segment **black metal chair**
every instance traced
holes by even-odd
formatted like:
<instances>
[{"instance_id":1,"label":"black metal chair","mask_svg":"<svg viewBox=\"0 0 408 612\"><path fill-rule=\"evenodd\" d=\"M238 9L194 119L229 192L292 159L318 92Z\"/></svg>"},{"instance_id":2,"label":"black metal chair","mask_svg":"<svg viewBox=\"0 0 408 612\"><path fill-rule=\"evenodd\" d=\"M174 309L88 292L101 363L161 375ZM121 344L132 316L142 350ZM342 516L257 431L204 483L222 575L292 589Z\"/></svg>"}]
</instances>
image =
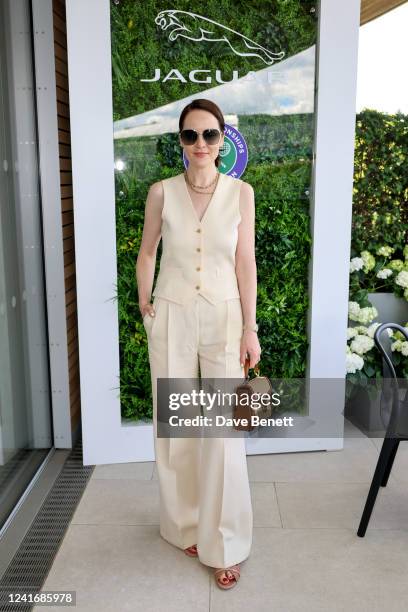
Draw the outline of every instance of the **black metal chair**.
<instances>
[{"instance_id":1,"label":"black metal chair","mask_svg":"<svg viewBox=\"0 0 408 612\"><path fill-rule=\"evenodd\" d=\"M382 354L386 366L391 374L391 379L383 378L384 385L382 389L381 406L382 408L384 396L390 401L389 422L385 427L386 431L384 439L359 526L357 533L358 537L364 537L378 493L380 486L385 487L387 483L399 445L400 441L408 439L408 425L407 420L408 414L407 396L402 402L399 383L391 360L380 340L381 333L386 329L391 328L400 331L408 341L408 330L397 323L384 323L377 328L374 335L375 344Z\"/></svg>"}]
</instances>

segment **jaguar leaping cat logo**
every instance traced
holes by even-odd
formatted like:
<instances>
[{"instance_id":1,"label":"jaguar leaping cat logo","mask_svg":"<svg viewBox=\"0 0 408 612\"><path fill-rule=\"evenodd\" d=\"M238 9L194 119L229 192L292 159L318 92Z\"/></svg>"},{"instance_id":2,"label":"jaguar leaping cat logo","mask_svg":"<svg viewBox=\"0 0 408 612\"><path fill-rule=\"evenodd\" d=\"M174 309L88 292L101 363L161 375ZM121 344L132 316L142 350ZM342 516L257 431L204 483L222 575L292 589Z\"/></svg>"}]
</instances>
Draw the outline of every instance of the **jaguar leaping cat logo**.
<instances>
[{"instance_id":1,"label":"jaguar leaping cat logo","mask_svg":"<svg viewBox=\"0 0 408 612\"><path fill-rule=\"evenodd\" d=\"M236 55L244 57L253 56L260 58L265 64L270 65L276 61L281 59L285 56L285 52L274 53L243 35L236 31L212 20L197 14L185 11L177 10L164 10L159 12L155 20L156 25L160 26L163 31L171 28L169 36L169 40L174 41L179 37L183 37L196 42L201 41L215 42L216 41L225 41Z\"/></svg>"}]
</instances>

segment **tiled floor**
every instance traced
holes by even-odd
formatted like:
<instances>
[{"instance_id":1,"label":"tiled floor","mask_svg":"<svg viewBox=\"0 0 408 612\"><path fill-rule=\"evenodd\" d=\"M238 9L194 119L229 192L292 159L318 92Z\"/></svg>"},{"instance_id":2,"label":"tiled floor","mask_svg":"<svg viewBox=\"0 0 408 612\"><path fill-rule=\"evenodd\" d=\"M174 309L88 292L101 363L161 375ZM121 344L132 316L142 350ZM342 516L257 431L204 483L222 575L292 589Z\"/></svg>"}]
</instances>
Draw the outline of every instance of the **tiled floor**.
<instances>
[{"instance_id":1,"label":"tiled floor","mask_svg":"<svg viewBox=\"0 0 408 612\"><path fill-rule=\"evenodd\" d=\"M254 534L251 555L241 566L241 580L233 590L223 592L215 585L211 569L164 541L158 533L159 497L157 476L154 462L97 466L68 529L43 590L77 590L77 610L107 611L226 612L290 612L345 611L349 612L408 611L408 447L401 442L387 487L380 490L366 536L360 539L356 533L382 440L359 437L351 425L347 423L344 450L247 456L254 513ZM53 608L37 606L35 612Z\"/></svg>"}]
</instances>

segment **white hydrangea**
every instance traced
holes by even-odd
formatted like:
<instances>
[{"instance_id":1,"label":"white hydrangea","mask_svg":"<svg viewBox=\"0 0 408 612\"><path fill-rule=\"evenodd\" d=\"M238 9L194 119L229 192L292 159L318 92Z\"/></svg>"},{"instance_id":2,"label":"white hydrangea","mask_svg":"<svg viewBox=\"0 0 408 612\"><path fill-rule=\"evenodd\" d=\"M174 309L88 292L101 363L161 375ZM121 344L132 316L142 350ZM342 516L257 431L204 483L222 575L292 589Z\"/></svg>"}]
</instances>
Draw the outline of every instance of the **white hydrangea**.
<instances>
[{"instance_id":1,"label":"white hydrangea","mask_svg":"<svg viewBox=\"0 0 408 612\"><path fill-rule=\"evenodd\" d=\"M401 352L403 356L408 356L408 341L396 340L395 342L391 344L391 350L394 351Z\"/></svg>"},{"instance_id":2,"label":"white hydrangea","mask_svg":"<svg viewBox=\"0 0 408 612\"><path fill-rule=\"evenodd\" d=\"M359 318L359 322L360 322L366 325L370 323L378 316L378 312L376 308L374 307L365 307L361 309L360 308Z\"/></svg>"},{"instance_id":3,"label":"white hydrangea","mask_svg":"<svg viewBox=\"0 0 408 612\"><path fill-rule=\"evenodd\" d=\"M374 337L375 330L382 324L378 322L374 322L376 323L372 323L367 329L367 335L372 338ZM392 330L387 330L390 331Z\"/></svg>"},{"instance_id":4,"label":"white hydrangea","mask_svg":"<svg viewBox=\"0 0 408 612\"><path fill-rule=\"evenodd\" d=\"M364 367L364 362L363 358L356 354L350 351L346 351L346 372L349 373L354 373L358 370L360 370Z\"/></svg>"},{"instance_id":5,"label":"white hydrangea","mask_svg":"<svg viewBox=\"0 0 408 612\"><path fill-rule=\"evenodd\" d=\"M348 307L348 311L349 317L353 320L358 320L358 319L354 317L358 317L360 311L360 307L358 303L356 302L349 301Z\"/></svg>"},{"instance_id":6,"label":"white hydrangea","mask_svg":"<svg viewBox=\"0 0 408 612\"><path fill-rule=\"evenodd\" d=\"M366 307L362 307L356 302L349 301L348 314L350 319L359 323L363 325L367 325L373 321L373 319L378 318L378 313L377 309L373 306Z\"/></svg>"},{"instance_id":7,"label":"white hydrangea","mask_svg":"<svg viewBox=\"0 0 408 612\"><path fill-rule=\"evenodd\" d=\"M358 271L362 268L364 264L364 260L360 257L355 257L351 259L350 264L350 273L354 273L352 272Z\"/></svg>"},{"instance_id":8,"label":"white hydrangea","mask_svg":"<svg viewBox=\"0 0 408 612\"><path fill-rule=\"evenodd\" d=\"M367 307L361 310L363 311L362 313L360 310L361 322L365 324L371 323L378 315L378 310L374 307Z\"/></svg>"},{"instance_id":9,"label":"white hydrangea","mask_svg":"<svg viewBox=\"0 0 408 612\"><path fill-rule=\"evenodd\" d=\"M363 260L364 264L364 270L366 273L375 267L375 259L373 255L368 251L363 251L359 254Z\"/></svg>"},{"instance_id":10,"label":"white hydrangea","mask_svg":"<svg viewBox=\"0 0 408 612\"><path fill-rule=\"evenodd\" d=\"M403 269L404 263L402 260L398 259L394 259L387 263L387 266L392 269L397 271L401 271Z\"/></svg>"},{"instance_id":11,"label":"white hydrangea","mask_svg":"<svg viewBox=\"0 0 408 612\"><path fill-rule=\"evenodd\" d=\"M408 271L403 270L398 273L398 274L395 280L396 284L397 284L404 288L408 288Z\"/></svg>"},{"instance_id":12,"label":"white hydrangea","mask_svg":"<svg viewBox=\"0 0 408 612\"><path fill-rule=\"evenodd\" d=\"M354 329L358 329L360 334L365 334L371 338L374 338L374 336L376 329L383 323L376 322L374 323L373 323L368 327L359 326ZM389 338L392 336L393 330L390 328L386 328L386 332Z\"/></svg>"},{"instance_id":13,"label":"white hydrangea","mask_svg":"<svg viewBox=\"0 0 408 612\"><path fill-rule=\"evenodd\" d=\"M368 328L366 326L360 325L353 328L360 334L366 335L368 330Z\"/></svg>"},{"instance_id":14,"label":"white hydrangea","mask_svg":"<svg viewBox=\"0 0 408 612\"><path fill-rule=\"evenodd\" d=\"M350 345L351 350L359 355L361 355L367 352L373 348L374 344L374 340L368 336L358 334L352 341Z\"/></svg>"},{"instance_id":15,"label":"white hydrangea","mask_svg":"<svg viewBox=\"0 0 408 612\"><path fill-rule=\"evenodd\" d=\"M402 341L400 340L396 340L395 342L391 344L391 350L394 351L400 351L402 343Z\"/></svg>"},{"instance_id":16,"label":"white hydrangea","mask_svg":"<svg viewBox=\"0 0 408 612\"><path fill-rule=\"evenodd\" d=\"M393 271L392 270L388 268L385 268L381 270L380 269L376 276L380 279L385 279L392 275L393 273Z\"/></svg>"},{"instance_id":17,"label":"white hydrangea","mask_svg":"<svg viewBox=\"0 0 408 612\"><path fill-rule=\"evenodd\" d=\"M349 340L356 336L358 334L358 330L357 329L352 327L348 327L347 330L347 340Z\"/></svg>"},{"instance_id":18,"label":"white hydrangea","mask_svg":"<svg viewBox=\"0 0 408 612\"><path fill-rule=\"evenodd\" d=\"M379 255L386 256L384 257L389 257L395 250L395 248L388 246L382 246L375 252Z\"/></svg>"},{"instance_id":19,"label":"white hydrangea","mask_svg":"<svg viewBox=\"0 0 408 612\"><path fill-rule=\"evenodd\" d=\"M378 316L378 310L374 307L368 307L360 308L357 302L349 302L349 318L354 321L367 325L369 323Z\"/></svg>"}]
</instances>

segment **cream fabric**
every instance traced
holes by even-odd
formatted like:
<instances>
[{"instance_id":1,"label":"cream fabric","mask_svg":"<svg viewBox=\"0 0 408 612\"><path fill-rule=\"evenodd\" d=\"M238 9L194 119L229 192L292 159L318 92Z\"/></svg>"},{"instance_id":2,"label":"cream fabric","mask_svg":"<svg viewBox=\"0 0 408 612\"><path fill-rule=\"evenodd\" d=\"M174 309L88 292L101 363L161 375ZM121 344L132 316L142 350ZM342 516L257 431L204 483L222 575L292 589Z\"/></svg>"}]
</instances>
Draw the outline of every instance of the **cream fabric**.
<instances>
[{"instance_id":1,"label":"cream fabric","mask_svg":"<svg viewBox=\"0 0 408 612\"><path fill-rule=\"evenodd\" d=\"M165 298L184 305L193 297L200 294L213 304L225 299L240 297L235 271L235 254L238 237L238 225L241 219L239 208L239 198L241 181L220 172L216 189L201 221L194 208L183 174L163 180L164 198L162 217L162 254L159 273L152 295Z\"/></svg>"},{"instance_id":2,"label":"cream fabric","mask_svg":"<svg viewBox=\"0 0 408 612\"><path fill-rule=\"evenodd\" d=\"M164 181L166 194L162 236L164 241L160 272L153 302L157 316L144 315L143 321L148 340L153 402L154 445L160 492L160 534L166 540L182 550L196 543L201 562L212 567L227 567L245 560L250 555L253 519L244 437L226 438L157 438L157 379L162 378L197 378L200 372L201 378L229 378L242 379L244 375L239 356L243 322L241 303L236 283L233 254L239 216L239 182L221 173L218 192L200 224L182 183L183 175ZM203 268L200 278L200 291L195 288L197 282L195 268L198 262ZM203 247L199 259L194 251L196 243ZM179 270L176 284L172 276L174 268ZM216 269L223 270L224 278L214 273ZM200 227L202 232L194 233Z\"/></svg>"}]
</instances>

